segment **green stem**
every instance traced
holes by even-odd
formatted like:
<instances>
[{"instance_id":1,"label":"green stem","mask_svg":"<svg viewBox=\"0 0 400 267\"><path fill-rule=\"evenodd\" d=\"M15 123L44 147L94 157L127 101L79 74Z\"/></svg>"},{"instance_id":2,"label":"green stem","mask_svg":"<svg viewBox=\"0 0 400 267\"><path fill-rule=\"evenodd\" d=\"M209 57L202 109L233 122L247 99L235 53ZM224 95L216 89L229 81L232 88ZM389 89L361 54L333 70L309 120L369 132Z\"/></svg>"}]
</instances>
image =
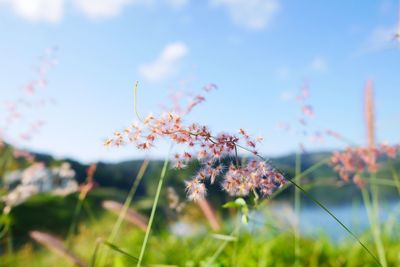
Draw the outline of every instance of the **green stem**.
<instances>
[{"instance_id":1,"label":"green stem","mask_svg":"<svg viewBox=\"0 0 400 267\"><path fill-rule=\"evenodd\" d=\"M164 179L166 174L167 168L169 161L169 155L165 158L164 164L162 170L157 188L157 189L150 216L148 226L146 230L146 232L142 245L137 265L137 267L140 267L143 260L143 258L146 248L150 233L151 229L154 219L157 206L161 191Z\"/></svg>"},{"instance_id":2,"label":"green stem","mask_svg":"<svg viewBox=\"0 0 400 267\"><path fill-rule=\"evenodd\" d=\"M224 240L226 241L223 241L215 252L210 259L206 264L205 267L207 267L212 266L212 265L214 262L219 256L223 251L227 245L230 241ZM237 224L235 228L233 231L229 236L230 236L234 237L238 232L240 227L240 223L238 226ZM234 241L237 242L239 241Z\"/></svg>"},{"instance_id":3,"label":"green stem","mask_svg":"<svg viewBox=\"0 0 400 267\"><path fill-rule=\"evenodd\" d=\"M149 162L148 160L144 160L135 179L126 199L125 200L123 207L118 216L118 218L114 225L110 234L107 240L107 242L114 243L119 231L122 224L126 216L128 210L132 202L134 196L148 166ZM100 259L100 266L104 265L106 260L108 257L108 250L109 252L108 248L104 253Z\"/></svg>"},{"instance_id":4,"label":"green stem","mask_svg":"<svg viewBox=\"0 0 400 267\"><path fill-rule=\"evenodd\" d=\"M293 178L293 180L296 180L305 176L313 172L325 164L326 164L329 162L330 158L326 158L322 160L309 167L309 168L305 170L301 173ZM278 190L273 193L270 197L269 199L272 199L280 194L293 184L290 183L288 183L286 184Z\"/></svg>"},{"instance_id":5,"label":"green stem","mask_svg":"<svg viewBox=\"0 0 400 267\"><path fill-rule=\"evenodd\" d=\"M299 266L300 246L299 242L300 240L300 218L301 198L300 191L296 186L295 190L294 203L295 212L297 220L295 225L294 238L295 266ZM300 176L301 172L301 156L300 152L296 152L295 165L295 171L296 183L300 185L302 176Z\"/></svg>"},{"instance_id":6,"label":"green stem","mask_svg":"<svg viewBox=\"0 0 400 267\"><path fill-rule=\"evenodd\" d=\"M215 261L225 248L229 242L230 241L223 241L223 242L219 247L205 266L206 267L212 266L210 265Z\"/></svg>"},{"instance_id":7,"label":"green stem","mask_svg":"<svg viewBox=\"0 0 400 267\"><path fill-rule=\"evenodd\" d=\"M149 161L145 160L142 164L135 180L130 190L126 199L123 207L114 226L110 235L107 241L112 243L114 242L122 223L132 202L134 196L140 183L141 182L148 165Z\"/></svg>"},{"instance_id":8,"label":"green stem","mask_svg":"<svg viewBox=\"0 0 400 267\"><path fill-rule=\"evenodd\" d=\"M137 97L138 85L138 81L136 81L134 91L134 110L135 114L139 121L143 122L137 110Z\"/></svg>"},{"instance_id":9,"label":"green stem","mask_svg":"<svg viewBox=\"0 0 400 267\"><path fill-rule=\"evenodd\" d=\"M305 196L311 200L321 208L333 218L340 226L358 242L363 248L376 262L379 266L383 266L378 259L361 241L347 226L343 223L327 208L320 202L314 197L295 182L292 180L288 180L288 181L300 190Z\"/></svg>"},{"instance_id":10,"label":"green stem","mask_svg":"<svg viewBox=\"0 0 400 267\"><path fill-rule=\"evenodd\" d=\"M361 189L364 205L365 205L368 217L371 227L375 244L378 252L379 261L381 265L381 266L386 267L387 265L384 247L381 238L379 222L379 218L377 217L377 213L375 210L376 206L373 205L373 202L371 205L371 201L368 190L365 187Z\"/></svg>"}]
</instances>

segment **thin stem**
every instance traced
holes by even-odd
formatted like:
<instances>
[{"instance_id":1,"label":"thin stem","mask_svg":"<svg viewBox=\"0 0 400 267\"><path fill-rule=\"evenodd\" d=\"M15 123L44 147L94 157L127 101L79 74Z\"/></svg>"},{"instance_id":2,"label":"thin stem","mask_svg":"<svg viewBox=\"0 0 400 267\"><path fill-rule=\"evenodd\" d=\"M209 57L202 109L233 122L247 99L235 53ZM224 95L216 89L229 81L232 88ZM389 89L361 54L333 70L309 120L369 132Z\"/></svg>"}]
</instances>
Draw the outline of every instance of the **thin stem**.
<instances>
[{"instance_id":1,"label":"thin stem","mask_svg":"<svg viewBox=\"0 0 400 267\"><path fill-rule=\"evenodd\" d=\"M234 144L235 155L236 163L236 167L239 168L240 164L239 166L239 161L237 148L236 144Z\"/></svg>"},{"instance_id":2,"label":"thin stem","mask_svg":"<svg viewBox=\"0 0 400 267\"><path fill-rule=\"evenodd\" d=\"M116 222L108 239L108 243L109 242L113 243L114 242L119 230L121 225L132 202L133 198L142 179L149 163L149 161L148 160L144 160L142 164L135 180L130 190L126 199L123 207Z\"/></svg>"},{"instance_id":3,"label":"thin stem","mask_svg":"<svg viewBox=\"0 0 400 267\"><path fill-rule=\"evenodd\" d=\"M375 244L378 252L379 260L381 266L386 267L387 265L384 248L381 238L379 222L378 223L379 218L375 216L378 214L374 210L375 208L372 202L372 205L368 190L364 187L361 190L364 204L366 208L368 217L372 231Z\"/></svg>"},{"instance_id":4,"label":"thin stem","mask_svg":"<svg viewBox=\"0 0 400 267\"><path fill-rule=\"evenodd\" d=\"M224 240L218 248L207 263L206 263L205 267L207 267L212 266L212 265L214 262L219 256L223 251L227 245L230 241ZM240 224L238 226L237 224L235 228L232 232L229 236L235 237L233 236L236 234L237 234L239 230ZM239 242L237 241L236 241L234 242Z\"/></svg>"},{"instance_id":5,"label":"thin stem","mask_svg":"<svg viewBox=\"0 0 400 267\"><path fill-rule=\"evenodd\" d=\"M294 203L295 212L297 220L296 222L295 229L294 237L295 239L294 249L295 255L295 266L298 266L299 262L300 250L300 218L301 198L300 191L296 186L295 190ZM301 172L301 156L300 152L296 152L295 165L295 171L296 183L300 185L301 179L302 177L300 176Z\"/></svg>"},{"instance_id":6,"label":"thin stem","mask_svg":"<svg viewBox=\"0 0 400 267\"><path fill-rule=\"evenodd\" d=\"M301 187L295 182L292 180L287 180L291 183L301 191L304 195L315 203L332 217L336 222L340 224L342 228L356 240L365 250L379 265L384 267L380 262L376 256L369 250L351 230L343 223L328 209L321 203L315 198Z\"/></svg>"},{"instance_id":7,"label":"thin stem","mask_svg":"<svg viewBox=\"0 0 400 267\"><path fill-rule=\"evenodd\" d=\"M309 167L309 168L305 170L297 176L294 177L293 180L297 180L297 179L308 175L316 170L329 161L329 158L326 158L322 160ZM273 199L284 191L290 186L292 186L292 184L290 183L288 183L286 184L272 194L269 199ZM267 199L266 199L267 201L269 200Z\"/></svg>"},{"instance_id":8,"label":"thin stem","mask_svg":"<svg viewBox=\"0 0 400 267\"><path fill-rule=\"evenodd\" d=\"M117 219L107 240L107 242L112 243L114 243L119 231L123 221L125 218L130 205L131 205L134 196L147 168L149 163L149 160L144 160L135 179L126 199L125 200L123 207L120 212ZM108 254L109 250L107 247L106 250L100 259L100 266L106 265L105 264L105 262L108 257Z\"/></svg>"},{"instance_id":9,"label":"thin stem","mask_svg":"<svg viewBox=\"0 0 400 267\"><path fill-rule=\"evenodd\" d=\"M136 81L134 91L134 110L135 114L138 119L138 120L142 122L142 120L137 110L137 97L138 85L138 81Z\"/></svg>"},{"instance_id":10,"label":"thin stem","mask_svg":"<svg viewBox=\"0 0 400 267\"><path fill-rule=\"evenodd\" d=\"M150 216L148 226L146 230L145 238L144 238L141 249L137 265L137 267L140 267L143 260L143 258L146 248L150 233L151 229L154 219L157 206L161 191L164 179L166 174L167 168L169 161L169 155L165 158L164 164L162 170L157 188L157 189Z\"/></svg>"}]
</instances>

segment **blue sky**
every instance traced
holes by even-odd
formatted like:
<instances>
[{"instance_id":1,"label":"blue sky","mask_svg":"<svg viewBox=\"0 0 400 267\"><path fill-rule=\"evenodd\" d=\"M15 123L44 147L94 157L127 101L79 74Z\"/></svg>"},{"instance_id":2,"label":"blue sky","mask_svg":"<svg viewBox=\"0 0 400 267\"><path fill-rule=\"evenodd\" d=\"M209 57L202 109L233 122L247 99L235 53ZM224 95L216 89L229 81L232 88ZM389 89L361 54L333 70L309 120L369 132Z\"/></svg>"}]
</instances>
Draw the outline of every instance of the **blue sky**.
<instances>
[{"instance_id":1,"label":"blue sky","mask_svg":"<svg viewBox=\"0 0 400 267\"><path fill-rule=\"evenodd\" d=\"M341 148L342 144L329 138L317 145L298 133L299 104L294 100L304 81L308 81L311 94L308 102L313 106L316 116L309 123L308 132L329 128L337 131L359 144L363 144L365 137L363 126L363 87L367 79L373 79L375 89L378 140L393 143L398 142L400 113L397 107L400 94L400 51L392 38L397 30L398 1L356 1L298 1L276 0L213 0L205 1L181 0L0 0L0 100L1 104L0 125L6 125L4 105L21 97L34 101L54 99L55 103L27 110L22 119L7 129L6 136L20 146L53 154L60 157L67 156L85 161L104 160L111 161L143 157L134 147L119 149L104 149L102 141L134 120L133 105L133 87L136 80L140 81L139 108L141 113L158 112L161 104L166 103L170 92L182 88L195 92L210 82L217 84L219 89L207 96L207 102L195 110L188 119L209 125L213 130L235 132L241 127L256 135L265 137L260 151L269 155L279 155L295 151L302 141L308 150ZM32 67L38 64L45 49L54 46L60 47L56 53L57 65L47 74L48 86L37 89L35 96L27 95L21 90L22 86L37 76ZM31 123L39 118L47 122L29 142L18 137ZM150 154L158 158L166 153L165 145L161 145ZM279 123L291 124L293 130L287 133L276 128Z\"/></svg>"}]
</instances>

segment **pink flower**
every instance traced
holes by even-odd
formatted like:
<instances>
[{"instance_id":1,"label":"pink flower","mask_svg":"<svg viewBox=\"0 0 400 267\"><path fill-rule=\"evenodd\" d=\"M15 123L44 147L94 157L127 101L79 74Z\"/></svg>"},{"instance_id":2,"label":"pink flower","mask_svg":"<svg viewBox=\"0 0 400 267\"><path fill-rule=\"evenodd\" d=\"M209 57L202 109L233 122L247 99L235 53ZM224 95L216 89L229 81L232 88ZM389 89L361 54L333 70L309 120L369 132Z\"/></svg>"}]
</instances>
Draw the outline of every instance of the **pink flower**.
<instances>
[{"instance_id":1,"label":"pink flower","mask_svg":"<svg viewBox=\"0 0 400 267\"><path fill-rule=\"evenodd\" d=\"M176 154L174 166L179 169L184 168L189 162L197 157L200 164L199 170L191 181L186 182L186 189L189 199L197 201L206 195L205 181L213 183L220 178L223 189L231 195L237 195L244 196L250 193L251 190L259 191L266 196L285 182L283 176L272 168L259 161L251 160L245 166L241 166L237 163L231 165L225 173L221 161L225 158L235 158L238 162L238 148L246 150L254 155L258 155L257 148L257 141L260 139L253 139L244 129L240 129L238 136L227 133L221 133L213 134L211 130L205 125L194 123L186 124L183 117L179 114L171 111L172 112L163 112L159 116L153 115L148 116L145 120L126 129L124 135L119 132L115 133L113 138L106 141L106 145L111 145L118 146L128 144L134 144L139 149L147 150L153 147L154 143L161 139L165 139L171 142L177 146L183 147L186 151L181 154ZM189 103L187 111L189 111L195 106L205 101L204 96L196 96Z\"/></svg>"},{"instance_id":2,"label":"pink flower","mask_svg":"<svg viewBox=\"0 0 400 267\"><path fill-rule=\"evenodd\" d=\"M381 156L386 155L390 157L396 157L399 146L391 146L384 144L380 146L380 149L376 148L368 148L364 147L354 148L347 148L342 152L335 152L331 158L330 164L332 165L334 169L340 176L344 181L348 182L351 177L353 182L360 186L364 184L362 180L360 175L365 172L375 173L379 170L378 157Z\"/></svg>"},{"instance_id":3,"label":"pink flower","mask_svg":"<svg viewBox=\"0 0 400 267\"><path fill-rule=\"evenodd\" d=\"M204 184L196 179L190 181L186 181L186 188L188 199L192 201L197 201L201 199L204 199L206 195L206 188Z\"/></svg>"}]
</instances>

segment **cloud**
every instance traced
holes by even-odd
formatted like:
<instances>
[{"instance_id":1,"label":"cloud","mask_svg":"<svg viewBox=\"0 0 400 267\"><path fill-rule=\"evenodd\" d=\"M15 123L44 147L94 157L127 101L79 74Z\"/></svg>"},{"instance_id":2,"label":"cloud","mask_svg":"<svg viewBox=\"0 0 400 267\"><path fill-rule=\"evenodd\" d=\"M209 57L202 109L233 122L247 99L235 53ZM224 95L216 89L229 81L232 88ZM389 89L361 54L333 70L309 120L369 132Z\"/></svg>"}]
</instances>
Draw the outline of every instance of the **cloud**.
<instances>
[{"instance_id":1,"label":"cloud","mask_svg":"<svg viewBox=\"0 0 400 267\"><path fill-rule=\"evenodd\" d=\"M226 8L232 20L238 25L249 29L258 30L266 28L270 23L273 18L280 9L280 5L278 0L211 0L211 5L217 7L222 7Z\"/></svg>"},{"instance_id":2,"label":"cloud","mask_svg":"<svg viewBox=\"0 0 400 267\"><path fill-rule=\"evenodd\" d=\"M149 7L157 4L161 7L165 6L176 9L182 8L188 4L190 0L111 0L0 0L0 4L4 3L11 8L16 15L29 21L54 23L58 22L63 18L65 7L72 7L74 8L86 16L93 19L104 18L111 18L120 15L124 9L130 6L144 6Z\"/></svg>"},{"instance_id":3,"label":"cloud","mask_svg":"<svg viewBox=\"0 0 400 267\"><path fill-rule=\"evenodd\" d=\"M142 64L138 69L139 74L144 78L150 81L158 81L166 78L174 74L177 70L181 61L188 53L188 49L185 43L181 42L173 42L175 43L168 44L163 50L159 56L154 62Z\"/></svg>"},{"instance_id":4,"label":"cloud","mask_svg":"<svg viewBox=\"0 0 400 267\"><path fill-rule=\"evenodd\" d=\"M316 72L326 72L328 69L328 64L324 58L322 57L315 57L311 62L309 65L309 69Z\"/></svg>"},{"instance_id":5,"label":"cloud","mask_svg":"<svg viewBox=\"0 0 400 267\"><path fill-rule=\"evenodd\" d=\"M2 2L6 2L11 8L15 14L27 20L35 22L46 22L55 23L60 21L63 15L64 7L64 0L6 0Z\"/></svg>"},{"instance_id":6,"label":"cloud","mask_svg":"<svg viewBox=\"0 0 400 267\"><path fill-rule=\"evenodd\" d=\"M365 53L376 52L387 49L394 48L394 44L395 44L393 39L396 32L396 25L392 25L394 26L384 26L377 27L373 29L364 43L361 48L360 51L361 54Z\"/></svg>"},{"instance_id":7,"label":"cloud","mask_svg":"<svg viewBox=\"0 0 400 267\"><path fill-rule=\"evenodd\" d=\"M189 0L166 0L166 2L169 6L173 8L178 9L185 7L189 2Z\"/></svg>"},{"instance_id":8,"label":"cloud","mask_svg":"<svg viewBox=\"0 0 400 267\"><path fill-rule=\"evenodd\" d=\"M153 6L156 4L162 5L164 3L168 6L175 9L179 9L187 5L189 0L166 0L162 1L152 0L74 0L74 3L77 8L86 15L91 18L108 18L117 16L122 13L123 9L129 6Z\"/></svg>"},{"instance_id":9,"label":"cloud","mask_svg":"<svg viewBox=\"0 0 400 267\"><path fill-rule=\"evenodd\" d=\"M129 0L75 0L74 3L77 8L86 15L91 18L106 17L113 17L120 14L123 8L133 2Z\"/></svg>"}]
</instances>

